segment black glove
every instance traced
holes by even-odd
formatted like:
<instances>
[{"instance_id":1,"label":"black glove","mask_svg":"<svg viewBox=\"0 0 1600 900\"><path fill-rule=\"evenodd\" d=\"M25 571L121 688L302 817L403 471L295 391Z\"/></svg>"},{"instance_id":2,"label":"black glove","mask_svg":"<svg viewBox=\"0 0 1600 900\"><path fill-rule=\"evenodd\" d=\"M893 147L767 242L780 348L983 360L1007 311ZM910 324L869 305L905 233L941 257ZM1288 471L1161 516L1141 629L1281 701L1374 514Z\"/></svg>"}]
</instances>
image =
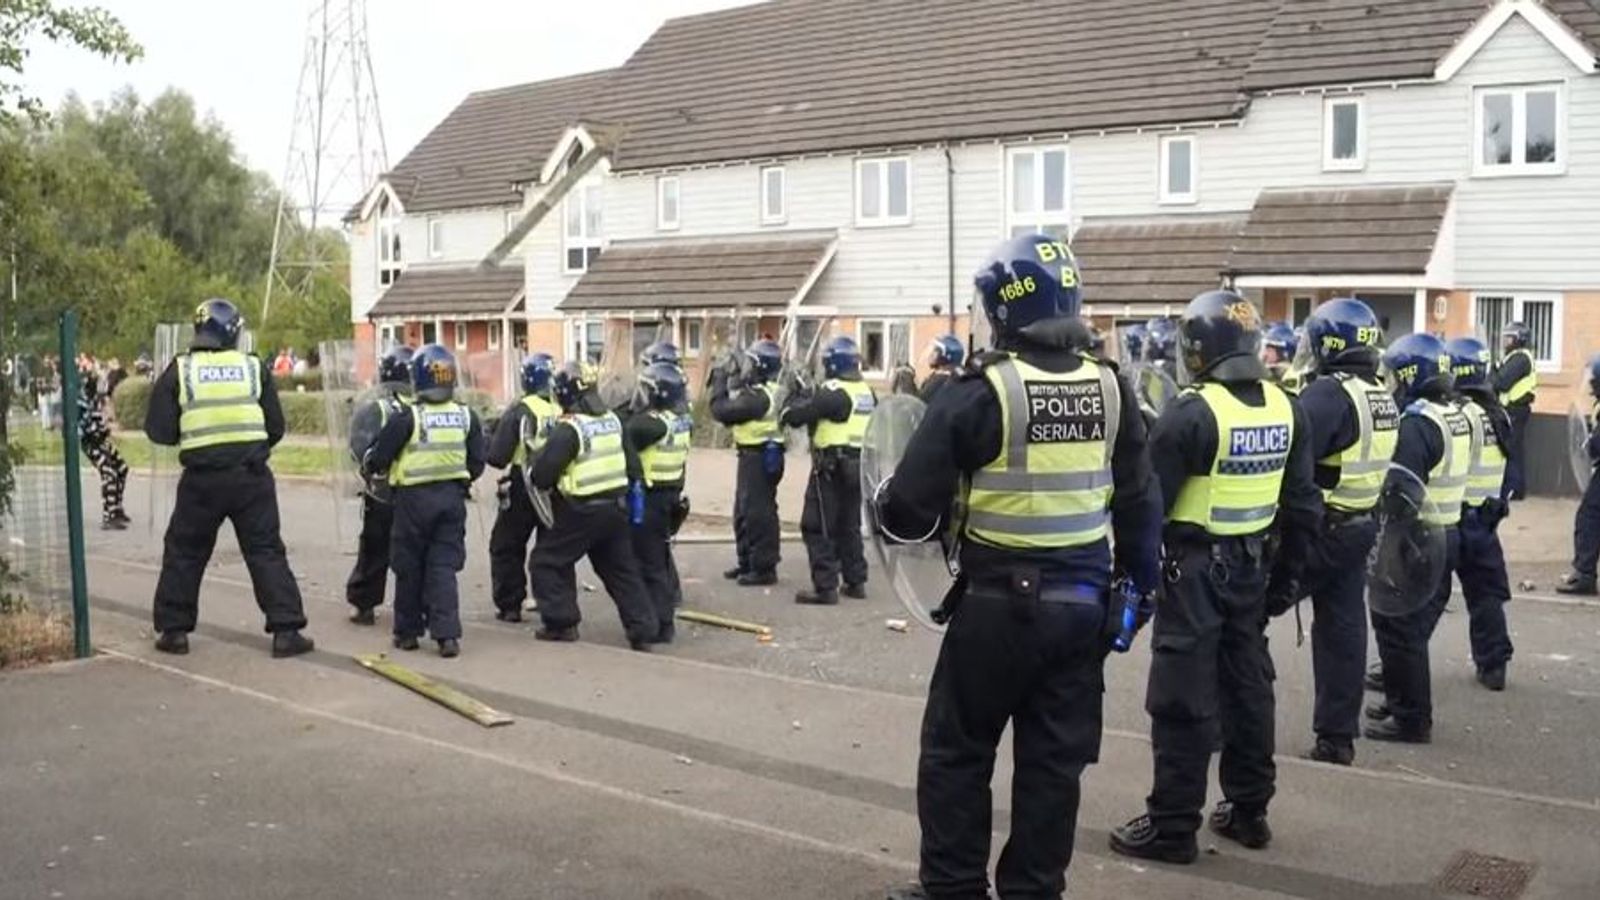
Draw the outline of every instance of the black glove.
<instances>
[{"instance_id":1,"label":"black glove","mask_svg":"<svg viewBox=\"0 0 1600 900\"><path fill-rule=\"evenodd\" d=\"M1486 527L1492 530L1509 515L1510 510L1508 504L1502 499L1495 497L1490 497L1478 508L1478 515L1481 523Z\"/></svg>"},{"instance_id":2,"label":"black glove","mask_svg":"<svg viewBox=\"0 0 1600 900\"><path fill-rule=\"evenodd\" d=\"M1277 617L1293 609L1304 596L1298 575L1278 569L1269 579L1265 595L1265 611L1269 617Z\"/></svg>"}]
</instances>

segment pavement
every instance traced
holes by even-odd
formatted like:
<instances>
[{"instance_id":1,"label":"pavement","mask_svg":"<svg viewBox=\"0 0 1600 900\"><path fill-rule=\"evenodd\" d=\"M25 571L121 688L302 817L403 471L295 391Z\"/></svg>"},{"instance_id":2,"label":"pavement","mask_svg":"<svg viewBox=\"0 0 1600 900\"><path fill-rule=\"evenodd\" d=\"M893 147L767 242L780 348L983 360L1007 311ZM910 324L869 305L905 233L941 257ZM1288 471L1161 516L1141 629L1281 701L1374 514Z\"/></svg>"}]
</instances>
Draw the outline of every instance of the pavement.
<instances>
[{"instance_id":1,"label":"pavement","mask_svg":"<svg viewBox=\"0 0 1600 900\"><path fill-rule=\"evenodd\" d=\"M346 623L341 588L351 541L326 490L300 482L280 486L289 555L303 586L318 652L296 661L271 661L238 552L224 536L209 574L192 655L175 659L153 653L147 624L164 516L143 477L130 490L136 529L89 535L97 660L0 677L0 897L410 897L869 898L914 875L917 841L914 782L922 699L938 636L885 628L900 610L885 590L832 609L795 607L788 595L803 584L803 548L788 542L778 588L740 590L719 579L732 547L692 542L678 551L689 606L770 624L773 641L693 625L663 653L631 654L604 592L584 592L583 642L550 646L492 618L483 548L492 511L481 497L462 579L466 634L460 659L404 653L402 661L514 716L513 725L487 730L358 668L351 655L387 649L386 612L376 630ZM1528 590L1509 609L1517 651L1507 692L1491 695L1473 684L1462 612L1445 615L1435 642L1436 743L1418 749L1358 743L1358 766L1342 770L1295 759L1310 739L1310 653L1295 646L1293 616L1275 620L1270 637L1278 671L1279 794L1271 814L1277 841L1258 853L1206 838L1194 867L1131 864L1106 850L1106 830L1141 810L1151 767L1142 699L1148 642L1109 662L1103 759L1088 772L1068 896L1166 898L1413 898L1454 896L1437 883L1467 850L1531 867L1522 898L1594 898L1600 889L1600 604L1561 602ZM1540 579L1564 557L1571 505L1536 500L1520 506L1507 540L1516 579ZM1006 832L1010 749L1002 748L995 781L997 847ZM711 485L727 464L697 450L693 476ZM717 540L717 521L697 522L703 540Z\"/></svg>"}]
</instances>

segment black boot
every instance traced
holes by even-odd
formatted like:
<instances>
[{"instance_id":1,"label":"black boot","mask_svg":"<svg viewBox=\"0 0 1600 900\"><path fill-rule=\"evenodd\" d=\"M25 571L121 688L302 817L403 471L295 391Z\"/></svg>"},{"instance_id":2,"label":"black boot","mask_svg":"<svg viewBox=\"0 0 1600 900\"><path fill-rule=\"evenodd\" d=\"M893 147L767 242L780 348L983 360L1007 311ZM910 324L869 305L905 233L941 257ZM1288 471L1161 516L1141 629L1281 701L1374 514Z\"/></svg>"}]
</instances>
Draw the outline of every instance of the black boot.
<instances>
[{"instance_id":1,"label":"black boot","mask_svg":"<svg viewBox=\"0 0 1600 900\"><path fill-rule=\"evenodd\" d=\"M669 620L661 623L656 637L653 642L657 644L672 644L675 639L675 621Z\"/></svg>"},{"instance_id":2,"label":"black boot","mask_svg":"<svg viewBox=\"0 0 1600 900\"><path fill-rule=\"evenodd\" d=\"M520 609L501 609L496 612L495 617L498 621L515 624L523 622L523 617Z\"/></svg>"},{"instance_id":3,"label":"black boot","mask_svg":"<svg viewBox=\"0 0 1600 900\"><path fill-rule=\"evenodd\" d=\"M897 886L888 889L885 894L885 900L929 900L930 896L919 883Z\"/></svg>"},{"instance_id":4,"label":"black boot","mask_svg":"<svg viewBox=\"0 0 1600 900\"><path fill-rule=\"evenodd\" d=\"M864 600L867 596L865 584L846 584L840 592L845 597L855 599Z\"/></svg>"},{"instance_id":5,"label":"black boot","mask_svg":"<svg viewBox=\"0 0 1600 900\"><path fill-rule=\"evenodd\" d=\"M297 630L288 630L274 633L273 637L271 655L275 658L286 658L311 652L314 648L314 641L304 636Z\"/></svg>"},{"instance_id":6,"label":"black boot","mask_svg":"<svg viewBox=\"0 0 1600 900\"><path fill-rule=\"evenodd\" d=\"M453 658L459 656L460 652L460 645L458 639L443 639L438 641L439 653L442 658Z\"/></svg>"},{"instance_id":7,"label":"black boot","mask_svg":"<svg viewBox=\"0 0 1600 900\"><path fill-rule=\"evenodd\" d=\"M741 567L736 566L732 568L728 569L723 572L723 577L728 580L739 580L747 571Z\"/></svg>"},{"instance_id":8,"label":"black boot","mask_svg":"<svg viewBox=\"0 0 1600 900\"><path fill-rule=\"evenodd\" d=\"M1264 849L1271 842L1272 834L1264 810L1251 810L1241 809L1231 802L1224 800L1218 804L1209 818L1209 827L1214 833L1251 849Z\"/></svg>"},{"instance_id":9,"label":"black boot","mask_svg":"<svg viewBox=\"0 0 1600 900\"><path fill-rule=\"evenodd\" d=\"M1318 736L1313 747L1302 754L1302 758L1313 761L1342 766L1349 766L1353 764L1355 753L1352 740L1348 738L1334 738Z\"/></svg>"},{"instance_id":10,"label":"black boot","mask_svg":"<svg viewBox=\"0 0 1600 900\"><path fill-rule=\"evenodd\" d=\"M1378 701L1365 707L1364 714L1367 719L1376 721L1386 719L1391 716L1391 711L1386 701Z\"/></svg>"},{"instance_id":11,"label":"black boot","mask_svg":"<svg viewBox=\"0 0 1600 900\"><path fill-rule=\"evenodd\" d=\"M155 648L161 652L176 655L186 655L189 651L189 642L185 632L175 630L163 632L155 642Z\"/></svg>"},{"instance_id":12,"label":"black boot","mask_svg":"<svg viewBox=\"0 0 1600 900\"><path fill-rule=\"evenodd\" d=\"M737 576L736 583L741 586L769 586L777 583L777 577L775 571L765 572L747 572Z\"/></svg>"},{"instance_id":13,"label":"black boot","mask_svg":"<svg viewBox=\"0 0 1600 900\"><path fill-rule=\"evenodd\" d=\"M1364 736L1368 739L1377 741L1416 744L1431 744L1431 727L1424 725L1402 723L1391 715L1390 717L1369 723L1364 730Z\"/></svg>"},{"instance_id":14,"label":"black boot","mask_svg":"<svg viewBox=\"0 0 1600 900\"><path fill-rule=\"evenodd\" d=\"M838 592L831 590L804 590L796 593L795 602L802 605L836 605L840 602Z\"/></svg>"},{"instance_id":15,"label":"black boot","mask_svg":"<svg viewBox=\"0 0 1600 900\"><path fill-rule=\"evenodd\" d=\"M1170 834L1159 831L1147 815L1142 815L1121 826L1111 829L1109 845L1114 852L1126 856L1184 865L1193 863L1198 855L1198 846L1194 834Z\"/></svg>"},{"instance_id":16,"label":"black boot","mask_svg":"<svg viewBox=\"0 0 1600 900\"><path fill-rule=\"evenodd\" d=\"M547 626L541 626L536 630L534 635L536 640L551 642L575 642L579 640L579 633L576 626L561 628L555 628Z\"/></svg>"},{"instance_id":17,"label":"black boot","mask_svg":"<svg viewBox=\"0 0 1600 900\"><path fill-rule=\"evenodd\" d=\"M1557 592L1564 595L1593 596L1600 592L1600 588L1595 577L1569 573L1563 577L1556 587Z\"/></svg>"},{"instance_id":18,"label":"black boot","mask_svg":"<svg viewBox=\"0 0 1600 900\"><path fill-rule=\"evenodd\" d=\"M349 619L351 623L364 626L372 626L376 624L376 620L375 609L369 608L357 608L352 614Z\"/></svg>"},{"instance_id":19,"label":"black boot","mask_svg":"<svg viewBox=\"0 0 1600 900\"><path fill-rule=\"evenodd\" d=\"M1375 662L1369 666L1364 677L1364 686L1366 690L1380 693L1384 692L1384 684L1383 671L1381 662Z\"/></svg>"},{"instance_id":20,"label":"black boot","mask_svg":"<svg viewBox=\"0 0 1600 900\"><path fill-rule=\"evenodd\" d=\"M1499 692L1504 691L1506 684L1506 667L1504 663L1503 664L1477 669L1477 679L1480 684L1492 692Z\"/></svg>"},{"instance_id":21,"label":"black boot","mask_svg":"<svg viewBox=\"0 0 1600 900\"><path fill-rule=\"evenodd\" d=\"M393 646L397 649L405 651L414 651L418 649L420 645L418 637L413 635L403 636L396 635L393 639Z\"/></svg>"}]
</instances>

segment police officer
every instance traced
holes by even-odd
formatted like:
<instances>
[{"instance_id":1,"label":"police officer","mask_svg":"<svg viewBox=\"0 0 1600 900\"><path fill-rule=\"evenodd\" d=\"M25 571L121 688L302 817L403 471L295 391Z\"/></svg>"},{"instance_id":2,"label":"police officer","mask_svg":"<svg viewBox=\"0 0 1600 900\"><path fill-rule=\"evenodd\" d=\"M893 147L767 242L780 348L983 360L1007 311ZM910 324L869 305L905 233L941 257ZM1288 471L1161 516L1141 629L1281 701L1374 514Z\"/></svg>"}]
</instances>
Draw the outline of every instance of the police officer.
<instances>
[{"instance_id":1,"label":"police officer","mask_svg":"<svg viewBox=\"0 0 1600 900\"><path fill-rule=\"evenodd\" d=\"M555 366L550 354L538 352L529 355L520 366L519 380L523 396L508 408L499 420L487 452L488 465L507 471L497 484L498 511L490 536L491 591L498 621L520 624L528 590L529 541L539 522L526 485L526 468L529 454L541 446L547 429L560 412L550 397L550 385Z\"/></svg>"},{"instance_id":2,"label":"police officer","mask_svg":"<svg viewBox=\"0 0 1600 900\"><path fill-rule=\"evenodd\" d=\"M1171 318L1156 318L1147 322L1141 342L1142 357L1136 370L1135 383L1140 397L1141 407L1145 412L1148 426L1153 426L1155 420L1173 398L1176 386L1176 356L1178 337L1176 326Z\"/></svg>"},{"instance_id":3,"label":"police officer","mask_svg":"<svg viewBox=\"0 0 1600 900\"><path fill-rule=\"evenodd\" d=\"M1389 389L1378 380L1381 328L1372 308L1358 299L1338 298L1319 305L1305 323L1307 347L1299 355L1308 358L1311 381L1300 396L1315 465L1315 479L1324 496L1325 514L1320 538L1310 543L1306 582L1314 611L1311 640L1315 693L1313 726L1316 740L1306 759L1347 766L1354 760L1354 740L1359 733L1367 639L1367 615L1364 597L1366 564L1378 534L1376 508L1398 435L1399 410Z\"/></svg>"},{"instance_id":4,"label":"police officer","mask_svg":"<svg viewBox=\"0 0 1600 900\"><path fill-rule=\"evenodd\" d=\"M1397 403L1404 407L1393 462L1397 465L1386 478L1383 502L1395 509L1418 509L1425 524L1446 531L1446 572L1428 601L1406 616L1373 615L1373 627L1381 663L1378 677L1387 701L1367 710L1370 721L1364 731L1367 739L1422 744L1431 741L1432 710L1428 644L1451 593L1449 572L1456 568L1460 542L1459 527L1473 453L1471 422L1451 400L1453 385L1450 357L1442 341L1430 334L1411 334L1391 344L1382 360L1394 381Z\"/></svg>"},{"instance_id":5,"label":"police officer","mask_svg":"<svg viewBox=\"0 0 1600 900\"><path fill-rule=\"evenodd\" d=\"M1268 380L1260 356L1260 316L1249 300L1227 290L1201 294L1188 305L1177 328L1186 375L1195 384L1165 409L1151 438L1151 458L1166 508L1166 582L1155 612L1152 637L1153 655L1146 700L1154 760L1154 782L1144 814L1112 830L1110 848L1124 855L1183 864L1194 862L1212 749L1221 745L1220 779L1223 798L1210 817L1211 831L1252 849L1264 848L1272 838L1265 811L1275 792L1273 667L1264 633L1267 618L1288 609L1269 606L1268 597L1290 597L1306 547L1319 528L1322 503L1314 482L1309 429L1294 399ZM1267 536L1276 523L1281 546L1275 561L1266 557Z\"/></svg>"},{"instance_id":6,"label":"police officer","mask_svg":"<svg viewBox=\"0 0 1600 900\"><path fill-rule=\"evenodd\" d=\"M632 530L632 543L644 586L650 598L659 624L658 643L670 643L675 637L674 611L682 602L681 584L672 551L672 538L688 513L684 485L693 429L692 417L686 412L686 387L682 371L672 363L658 362L646 367L639 375L639 405L643 409L624 424L627 442L638 454L644 489L642 519Z\"/></svg>"},{"instance_id":7,"label":"police officer","mask_svg":"<svg viewBox=\"0 0 1600 900\"><path fill-rule=\"evenodd\" d=\"M630 482L641 478L640 465L632 446L625 440L621 422L600 400L593 372L581 363L568 362L552 376L552 392L562 411L538 453L531 460L533 486L541 491L557 491L553 499L554 526L539 529L532 557L531 574L542 625L534 635L541 641L576 642L581 615L577 603L576 562L586 554L617 608L632 649L644 651L660 636L659 618L643 585L632 545L627 504Z\"/></svg>"},{"instance_id":8,"label":"police officer","mask_svg":"<svg viewBox=\"0 0 1600 900\"><path fill-rule=\"evenodd\" d=\"M658 341L649 345L640 355L639 364L641 369L647 369L651 366L660 363L667 364L682 371L681 358L678 347L670 341Z\"/></svg>"},{"instance_id":9,"label":"police officer","mask_svg":"<svg viewBox=\"0 0 1600 900\"><path fill-rule=\"evenodd\" d=\"M800 526L808 555L813 589L797 592L796 603L812 605L837 605L842 574L844 596L865 600L868 569L860 532L861 491L860 456L868 421L878 402L874 391L862 381L859 350L854 339L842 336L833 338L823 350L822 363L826 380L811 395L793 397L781 416L784 426L810 429L812 464Z\"/></svg>"},{"instance_id":10,"label":"police officer","mask_svg":"<svg viewBox=\"0 0 1600 900\"><path fill-rule=\"evenodd\" d=\"M945 334L935 339L929 348L928 357L932 372L920 387L919 396L926 403L931 404L934 398L959 375L960 369L965 357L965 348L961 341L953 335Z\"/></svg>"},{"instance_id":11,"label":"police officer","mask_svg":"<svg viewBox=\"0 0 1600 900\"><path fill-rule=\"evenodd\" d=\"M1595 596L1597 592L1596 564L1600 559L1600 477L1593 477L1600 472L1593 472L1575 516L1574 529L1574 554L1572 571L1563 577L1555 589L1560 593L1570 595ZM1590 359L1587 365L1589 387L1594 404L1588 420L1589 434L1585 447L1590 463L1600 468L1600 353Z\"/></svg>"},{"instance_id":12,"label":"police officer","mask_svg":"<svg viewBox=\"0 0 1600 900\"><path fill-rule=\"evenodd\" d=\"M1511 600L1509 577L1497 528L1509 511L1502 492L1507 466L1511 424L1488 378L1491 355L1490 348L1476 338L1464 337L1447 342L1460 407L1471 425L1472 455L1460 527L1460 552L1456 568L1469 614L1469 634L1478 682L1491 691L1504 691L1507 665L1513 653L1503 606Z\"/></svg>"},{"instance_id":13,"label":"police officer","mask_svg":"<svg viewBox=\"0 0 1600 900\"><path fill-rule=\"evenodd\" d=\"M1526 433L1531 417L1538 381L1534 356L1530 348L1531 330L1522 322L1511 322L1502 331L1503 358L1493 372L1492 385L1511 421L1511 438L1507 446L1508 452L1506 480L1504 488L1506 500L1520 500L1526 497L1525 471L1523 463Z\"/></svg>"},{"instance_id":14,"label":"police officer","mask_svg":"<svg viewBox=\"0 0 1600 900\"><path fill-rule=\"evenodd\" d=\"M183 471L165 538L162 567L154 598L154 623L159 651L178 654L188 653L188 634L196 627L200 585L222 522L231 520L272 640L272 656L287 657L311 651L314 643L299 632L307 625L300 590L289 566L281 536L275 484L268 462L271 450L284 435L284 418L269 371L259 358L235 349L245 321L230 301L211 298L197 307L190 352L178 355L154 383L144 430L153 444L178 447Z\"/></svg>"},{"instance_id":15,"label":"police officer","mask_svg":"<svg viewBox=\"0 0 1600 900\"><path fill-rule=\"evenodd\" d=\"M1298 338L1294 328L1287 323L1279 321L1267 324L1263 332L1263 341L1262 358L1272 380L1291 390L1299 390L1298 378L1291 377L1291 367L1296 357Z\"/></svg>"},{"instance_id":16,"label":"police officer","mask_svg":"<svg viewBox=\"0 0 1600 900\"><path fill-rule=\"evenodd\" d=\"M388 579L393 518L392 498L386 485L370 482L363 492L361 533L358 539L357 557L346 584L346 600L354 609L349 621L359 625L370 626L376 623L376 608L382 604ZM356 410L351 423L349 449L352 459L359 465L390 418L409 397L412 387L409 365L415 353L412 347L398 346L389 350L379 361L378 374L379 380L378 395Z\"/></svg>"},{"instance_id":17,"label":"police officer","mask_svg":"<svg viewBox=\"0 0 1600 900\"><path fill-rule=\"evenodd\" d=\"M931 403L877 509L883 534L920 537L944 525L960 481L970 479L961 551L963 575L945 604L954 611L932 676L922 731L917 793L922 834L920 884L896 897L987 897L992 812L990 790L997 743L1010 723L1015 762L1009 839L997 866L995 885L1001 897L1060 897L1073 848L1082 772L1099 754L1104 659L1122 615L1107 609L1115 562L1147 596L1159 579L1159 507L1145 449L1145 431L1131 388L1115 371L1078 352L1087 338L1076 262L1067 246L1047 236L1028 234L1000 245L974 279L999 350L981 355Z\"/></svg>"},{"instance_id":18,"label":"police officer","mask_svg":"<svg viewBox=\"0 0 1600 900\"><path fill-rule=\"evenodd\" d=\"M390 561L396 580L394 646L402 650L415 650L424 631L432 636L444 658L459 655L462 632L457 574L464 566L468 489L485 468L485 451L481 425L475 412L454 399L458 367L452 354L440 345L428 344L417 350L410 364L414 399L393 412L363 464L365 473L387 473L395 507Z\"/></svg>"},{"instance_id":19,"label":"police officer","mask_svg":"<svg viewBox=\"0 0 1600 900\"><path fill-rule=\"evenodd\" d=\"M761 339L744 352L749 372L748 380L719 367L712 372L710 411L716 421L731 428L737 451L737 474L734 519L737 565L723 576L744 586L775 585L780 557L780 533L776 491L784 472L784 438L779 421L781 410L777 401L775 380L782 367L782 353L776 342Z\"/></svg>"}]
</instances>

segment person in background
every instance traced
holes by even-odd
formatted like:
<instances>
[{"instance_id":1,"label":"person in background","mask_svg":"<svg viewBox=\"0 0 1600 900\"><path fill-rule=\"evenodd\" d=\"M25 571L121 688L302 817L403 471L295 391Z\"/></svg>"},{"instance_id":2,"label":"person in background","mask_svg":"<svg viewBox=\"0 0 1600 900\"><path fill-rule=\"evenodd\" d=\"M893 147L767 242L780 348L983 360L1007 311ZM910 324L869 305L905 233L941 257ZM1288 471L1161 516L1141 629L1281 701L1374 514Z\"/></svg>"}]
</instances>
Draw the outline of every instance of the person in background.
<instances>
[{"instance_id":1,"label":"person in background","mask_svg":"<svg viewBox=\"0 0 1600 900\"><path fill-rule=\"evenodd\" d=\"M1511 428L1504 492L1505 500L1518 501L1526 498L1524 445L1538 386L1538 376L1531 346L1531 330L1522 322L1510 322L1502 332L1502 347L1504 354L1499 365L1494 370L1491 381L1510 420Z\"/></svg>"},{"instance_id":2,"label":"person in background","mask_svg":"<svg viewBox=\"0 0 1600 900\"><path fill-rule=\"evenodd\" d=\"M293 362L288 348L282 348L275 360L272 369L273 376L288 376L292 374L293 368Z\"/></svg>"},{"instance_id":3,"label":"person in background","mask_svg":"<svg viewBox=\"0 0 1600 900\"><path fill-rule=\"evenodd\" d=\"M124 530L131 521L124 509L123 499L129 468L113 443L111 432L102 414L102 399L97 390L97 375L91 370L83 373L80 395L77 401L79 409L79 430L84 453L97 470L101 483L102 505L102 528L106 530Z\"/></svg>"},{"instance_id":4,"label":"person in background","mask_svg":"<svg viewBox=\"0 0 1600 900\"><path fill-rule=\"evenodd\" d=\"M965 356L965 345L951 333L935 338L928 350L928 359L932 372L922 385L919 394L924 403L931 404L933 400L960 372Z\"/></svg>"}]
</instances>

